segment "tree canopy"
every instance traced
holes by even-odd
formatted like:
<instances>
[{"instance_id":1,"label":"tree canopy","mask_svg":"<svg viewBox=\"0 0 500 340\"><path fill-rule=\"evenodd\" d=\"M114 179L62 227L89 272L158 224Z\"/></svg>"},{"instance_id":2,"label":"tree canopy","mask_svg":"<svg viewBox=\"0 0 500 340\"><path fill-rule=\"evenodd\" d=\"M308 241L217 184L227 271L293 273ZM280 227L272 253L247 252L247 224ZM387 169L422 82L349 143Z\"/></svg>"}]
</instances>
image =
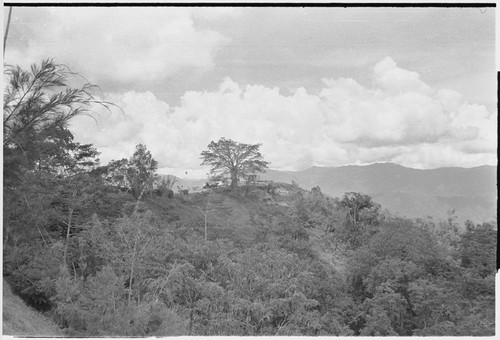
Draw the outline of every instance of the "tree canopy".
<instances>
[{"instance_id":1,"label":"tree canopy","mask_svg":"<svg viewBox=\"0 0 500 340\"><path fill-rule=\"evenodd\" d=\"M55 63L52 59L44 59L40 65L33 64L28 71L18 66L5 65L5 71L7 83L4 93L3 114L3 134L4 170L8 184L18 176L22 168L30 170L48 167L53 170L62 171L71 161L68 154L81 155L74 158L86 155L93 156L90 145L82 145L73 142L73 135L67 128L68 121L78 115L90 115L96 104L107 108L112 104L99 100L94 93L96 86L87 82L80 88L73 88L68 84L78 77L84 78L73 72L64 65Z\"/></svg>"},{"instance_id":2,"label":"tree canopy","mask_svg":"<svg viewBox=\"0 0 500 340\"><path fill-rule=\"evenodd\" d=\"M218 175L230 178L231 182L230 186L233 190L236 186L240 177L245 177L256 172L261 172L267 167L269 163L263 160L261 153L259 151L261 144L246 144L236 142L230 139L221 138L216 142L212 141L208 146L208 150L203 151L201 154L203 161L201 165L211 165L211 174L215 176Z\"/></svg>"},{"instance_id":3,"label":"tree canopy","mask_svg":"<svg viewBox=\"0 0 500 340\"><path fill-rule=\"evenodd\" d=\"M155 175L158 165L157 161L154 160L150 152L144 144L138 144L133 154L128 163L126 174L127 179L130 184L132 190L132 194L140 199L146 190L151 188L155 179Z\"/></svg>"}]
</instances>

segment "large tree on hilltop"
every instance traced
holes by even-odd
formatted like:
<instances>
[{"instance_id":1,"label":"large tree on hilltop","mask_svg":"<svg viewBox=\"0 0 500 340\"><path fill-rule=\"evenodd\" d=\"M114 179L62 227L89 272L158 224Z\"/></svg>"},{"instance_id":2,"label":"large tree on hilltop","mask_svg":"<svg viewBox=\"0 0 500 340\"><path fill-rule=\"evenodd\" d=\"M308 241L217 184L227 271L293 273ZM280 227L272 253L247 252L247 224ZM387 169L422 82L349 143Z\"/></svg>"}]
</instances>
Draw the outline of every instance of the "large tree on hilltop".
<instances>
[{"instance_id":1,"label":"large tree on hilltop","mask_svg":"<svg viewBox=\"0 0 500 340\"><path fill-rule=\"evenodd\" d=\"M259 151L261 144L245 144L236 142L229 139L222 138L217 142L212 141L208 146L208 150L202 152L200 157L204 160L201 165L211 165L211 174L216 175L229 176L231 180L231 189L236 188L240 176L243 177L256 172L261 172L268 166L268 162L264 161Z\"/></svg>"}]
</instances>

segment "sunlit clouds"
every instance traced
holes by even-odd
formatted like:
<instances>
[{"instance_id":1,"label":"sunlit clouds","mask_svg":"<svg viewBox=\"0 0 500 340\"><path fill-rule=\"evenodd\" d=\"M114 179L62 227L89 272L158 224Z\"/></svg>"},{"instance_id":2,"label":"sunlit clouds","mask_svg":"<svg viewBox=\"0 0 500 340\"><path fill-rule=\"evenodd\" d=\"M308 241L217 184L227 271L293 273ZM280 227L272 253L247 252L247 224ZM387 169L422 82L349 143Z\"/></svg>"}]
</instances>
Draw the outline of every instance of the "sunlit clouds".
<instances>
[{"instance_id":1,"label":"sunlit clouds","mask_svg":"<svg viewBox=\"0 0 500 340\"><path fill-rule=\"evenodd\" d=\"M162 167L201 172L199 154L210 142L223 136L245 143L262 143L262 152L273 168L291 170L304 169L311 166L337 166L347 164L367 164L378 161L393 162L412 167L429 168L444 166L472 166L482 164L496 164L496 115L487 111L484 106L468 102L456 91L431 88L414 72L399 68L389 56L373 66L373 87L364 87L351 78L324 79L324 88L318 93L312 94L301 88L290 95L282 95L279 88L270 88L260 85L241 86L227 77L216 91L190 92L181 97L181 106L171 107L149 92L141 93L108 94L105 98L120 106L124 113L115 110L99 114L99 131L91 120L81 117L72 124L77 138L94 143L103 153L102 158L107 160L131 154L135 143L146 143Z\"/></svg>"}]
</instances>

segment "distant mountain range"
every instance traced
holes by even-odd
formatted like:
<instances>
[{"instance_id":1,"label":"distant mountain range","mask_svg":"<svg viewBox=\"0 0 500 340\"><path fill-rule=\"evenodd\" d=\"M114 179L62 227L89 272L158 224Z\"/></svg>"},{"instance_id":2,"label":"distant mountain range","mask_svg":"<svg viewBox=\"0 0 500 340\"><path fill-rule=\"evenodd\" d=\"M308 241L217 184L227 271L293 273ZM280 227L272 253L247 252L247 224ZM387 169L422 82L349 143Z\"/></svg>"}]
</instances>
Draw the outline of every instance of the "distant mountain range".
<instances>
[{"instance_id":1,"label":"distant mountain range","mask_svg":"<svg viewBox=\"0 0 500 340\"><path fill-rule=\"evenodd\" d=\"M428 170L414 169L391 163L377 163L366 166L314 167L301 171L283 171L269 170L259 178L264 179L289 183L293 180L306 190L318 185L323 192L335 197L342 197L345 192L360 192L370 195L373 199L391 212L401 216L412 217L422 217L431 216L438 220L448 218L448 211L454 209L459 223L469 219L477 223L496 219L497 193L497 166L482 166L471 168L463 168L451 167Z\"/></svg>"}]
</instances>

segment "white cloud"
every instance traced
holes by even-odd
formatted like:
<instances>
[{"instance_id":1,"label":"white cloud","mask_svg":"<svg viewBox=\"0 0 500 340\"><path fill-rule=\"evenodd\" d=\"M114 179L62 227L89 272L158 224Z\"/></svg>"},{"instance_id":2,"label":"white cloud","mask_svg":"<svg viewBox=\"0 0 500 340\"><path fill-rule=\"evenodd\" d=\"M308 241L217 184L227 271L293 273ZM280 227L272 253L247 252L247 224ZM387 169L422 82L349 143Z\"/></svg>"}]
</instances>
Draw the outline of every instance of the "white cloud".
<instances>
[{"instance_id":1,"label":"white cloud","mask_svg":"<svg viewBox=\"0 0 500 340\"><path fill-rule=\"evenodd\" d=\"M103 153L103 160L130 156L136 143L142 142L146 144L165 171L181 173L187 171L193 176L204 173L199 156L211 141L223 137L246 143L263 143L261 151L273 168L292 170L303 169L313 165L336 166L347 164L366 164L379 161L388 161L419 168L430 168L442 166L473 166L483 164L496 164L496 116L481 105L468 103L457 91L432 89L422 81L417 73L398 68L393 60L385 59L374 67L374 88L364 87L351 78L324 79L324 88L317 94L311 94L301 87L289 96L281 94L280 89L256 85L242 86L229 78L225 79L215 91L191 91L183 95L179 106L171 107L148 92L142 93L130 92L105 96L109 100L124 108L125 116L118 112L99 114L100 130L96 131L90 120L83 124L83 117L74 122L75 136L87 142L94 142Z\"/></svg>"},{"instance_id":2,"label":"white cloud","mask_svg":"<svg viewBox=\"0 0 500 340\"><path fill-rule=\"evenodd\" d=\"M196 26L192 8L145 8L129 7L101 8L85 7L81 8L19 9L26 24L19 24L26 37L25 46L19 45L9 46L8 59L22 65L28 65L34 62L38 62L43 58L57 56L57 61L67 64L93 81L116 81L125 83L161 80L184 68L192 68L203 71L213 67L215 53L219 47L229 42L228 38L215 31L200 28ZM211 19L234 14L226 11L211 11L206 9L196 15ZM41 15L44 19L39 21L35 18Z\"/></svg>"},{"instance_id":3,"label":"white cloud","mask_svg":"<svg viewBox=\"0 0 500 340\"><path fill-rule=\"evenodd\" d=\"M390 57L386 57L375 65L373 69L374 71L374 80L375 84L379 85L384 89L393 93L418 92L430 95L434 92L428 85L421 81L418 73L410 71L397 67L396 63Z\"/></svg>"}]
</instances>

